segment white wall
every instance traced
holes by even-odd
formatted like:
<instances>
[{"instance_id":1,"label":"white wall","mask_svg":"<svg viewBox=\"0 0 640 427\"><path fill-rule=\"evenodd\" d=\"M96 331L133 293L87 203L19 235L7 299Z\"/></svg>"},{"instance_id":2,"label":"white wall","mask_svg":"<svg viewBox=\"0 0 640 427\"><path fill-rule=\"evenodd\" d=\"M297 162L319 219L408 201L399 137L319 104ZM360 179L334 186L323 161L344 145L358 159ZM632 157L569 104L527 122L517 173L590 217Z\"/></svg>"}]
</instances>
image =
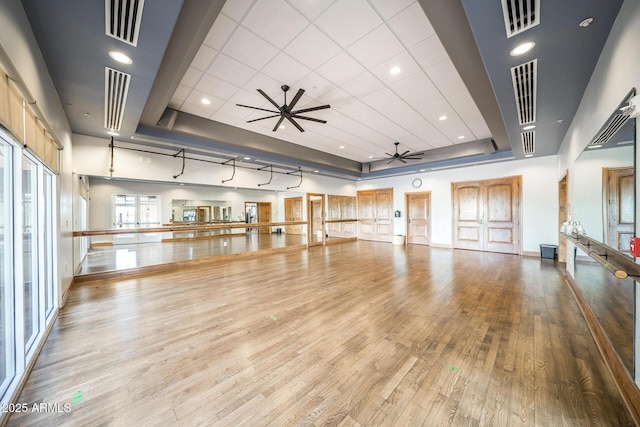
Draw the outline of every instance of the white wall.
<instances>
[{"instance_id":1,"label":"white wall","mask_svg":"<svg viewBox=\"0 0 640 427\"><path fill-rule=\"evenodd\" d=\"M298 175L273 174L272 184L261 186L257 185L269 181L270 175L269 171L259 171L237 168L233 181L222 183L222 180L231 179L233 167L191 160L187 160L184 174L175 179L173 177L182 171L182 159L173 157L133 151L115 148L114 153L114 169L113 178L121 178L171 183L176 186L181 183L210 185L232 189L239 188L258 189L270 191L287 191L287 187L297 186L301 181ZM73 166L78 174L83 175L109 177L110 157L109 140L73 134L74 151ZM341 195L355 195L355 181L345 180L304 173L301 186L292 190L304 193L308 192ZM138 148L145 148L117 141L114 145ZM151 151L172 153L176 152L152 148Z\"/></svg>"},{"instance_id":2,"label":"white wall","mask_svg":"<svg viewBox=\"0 0 640 427\"><path fill-rule=\"evenodd\" d=\"M557 160L555 156L478 165L455 169L420 173L398 177L376 179L358 182L357 190L394 187L394 203L393 210L400 210L403 217L394 219L394 234L406 234L405 192L431 191L432 241L433 246L452 247L452 210L451 183L475 180L480 180L522 175L522 253L539 253L541 243L550 244L557 244L558 229L558 195L555 174ZM418 189L413 188L411 184L414 178L421 178L424 184Z\"/></svg>"}]
</instances>

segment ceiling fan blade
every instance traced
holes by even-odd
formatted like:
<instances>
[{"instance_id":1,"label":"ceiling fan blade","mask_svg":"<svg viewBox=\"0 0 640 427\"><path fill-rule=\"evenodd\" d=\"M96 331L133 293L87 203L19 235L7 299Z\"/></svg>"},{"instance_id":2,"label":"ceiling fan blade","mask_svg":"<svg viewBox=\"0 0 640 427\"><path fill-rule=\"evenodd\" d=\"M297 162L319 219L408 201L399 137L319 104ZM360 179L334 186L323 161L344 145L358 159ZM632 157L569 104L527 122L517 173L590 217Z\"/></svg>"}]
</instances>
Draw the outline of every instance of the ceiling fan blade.
<instances>
[{"instance_id":1,"label":"ceiling fan blade","mask_svg":"<svg viewBox=\"0 0 640 427\"><path fill-rule=\"evenodd\" d=\"M263 91L261 89L257 89L258 92L264 97L273 105L277 108L276 109L280 110L280 106L273 100Z\"/></svg>"},{"instance_id":2,"label":"ceiling fan blade","mask_svg":"<svg viewBox=\"0 0 640 427\"><path fill-rule=\"evenodd\" d=\"M398 158L398 160L406 164L407 162L402 158Z\"/></svg>"},{"instance_id":3,"label":"ceiling fan blade","mask_svg":"<svg viewBox=\"0 0 640 427\"><path fill-rule=\"evenodd\" d=\"M402 159L409 160L422 160L422 157L402 157Z\"/></svg>"},{"instance_id":4,"label":"ceiling fan blade","mask_svg":"<svg viewBox=\"0 0 640 427\"><path fill-rule=\"evenodd\" d=\"M302 119L316 122L323 123L328 123L326 122L328 121L319 119L308 117L296 115L291 115L291 117L293 117L297 119Z\"/></svg>"},{"instance_id":5,"label":"ceiling fan blade","mask_svg":"<svg viewBox=\"0 0 640 427\"><path fill-rule=\"evenodd\" d=\"M304 129L291 117L287 117L287 118L300 132L304 132Z\"/></svg>"},{"instance_id":6,"label":"ceiling fan blade","mask_svg":"<svg viewBox=\"0 0 640 427\"><path fill-rule=\"evenodd\" d=\"M330 108L330 105L322 105L324 106L320 106L303 109L290 112L292 113L290 114L297 114L324 109Z\"/></svg>"},{"instance_id":7,"label":"ceiling fan blade","mask_svg":"<svg viewBox=\"0 0 640 427\"><path fill-rule=\"evenodd\" d=\"M250 106L241 104L237 104L235 105L239 106L252 109L269 112L274 113L278 113L279 115L279 111L275 111L261 108L257 107Z\"/></svg>"},{"instance_id":8,"label":"ceiling fan blade","mask_svg":"<svg viewBox=\"0 0 640 427\"><path fill-rule=\"evenodd\" d=\"M287 107L287 111L290 112L291 112L292 109L299 100L305 91L303 89L299 89L295 96Z\"/></svg>"},{"instance_id":9,"label":"ceiling fan blade","mask_svg":"<svg viewBox=\"0 0 640 427\"><path fill-rule=\"evenodd\" d=\"M397 159L394 157L390 158L392 159L386 164L389 164L393 162L393 161Z\"/></svg>"},{"instance_id":10,"label":"ceiling fan blade","mask_svg":"<svg viewBox=\"0 0 640 427\"><path fill-rule=\"evenodd\" d=\"M393 158L395 158L394 154L386 153L385 154Z\"/></svg>"},{"instance_id":11,"label":"ceiling fan blade","mask_svg":"<svg viewBox=\"0 0 640 427\"><path fill-rule=\"evenodd\" d=\"M254 119L247 121L247 123L249 123L262 120L271 118L281 116L278 114L274 115L273 115L260 118Z\"/></svg>"},{"instance_id":12,"label":"ceiling fan blade","mask_svg":"<svg viewBox=\"0 0 640 427\"><path fill-rule=\"evenodd\" d=\"M278 129L285 117L284 116L280 116L280 118L277 122L274 128L273 129L274 132Z\"/></svg>"},{"instance_id":13,"label":"ceiling fan blade","mask_svg":"<svg viewBox=\"0 0 640 427\"><path fill-rule=\"evenodd\" d=\"M411 151L409 150L405 151L404 153L400 154L400 157L402 157L406 155Z\"/></svg>"}]
</instances>

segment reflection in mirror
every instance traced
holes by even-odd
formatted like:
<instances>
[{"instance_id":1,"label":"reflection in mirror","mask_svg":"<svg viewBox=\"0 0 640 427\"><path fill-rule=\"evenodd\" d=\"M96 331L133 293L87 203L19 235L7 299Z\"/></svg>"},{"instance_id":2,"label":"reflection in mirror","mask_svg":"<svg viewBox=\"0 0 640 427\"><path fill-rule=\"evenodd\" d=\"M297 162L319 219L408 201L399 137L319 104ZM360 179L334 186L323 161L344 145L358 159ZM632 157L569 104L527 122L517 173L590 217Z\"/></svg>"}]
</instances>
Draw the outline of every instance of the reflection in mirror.
<instances>
[{"instance_id":1,"label":"reflection in mirror","mask_svg":"<svg viewBox=\"0 0 640 427\"><path fill-rule=\"evenodd\" d=\"M327 238L332 240L334 239L355 238L357 235L357 222L353 221L357 219L356 204L356 197L352 196L345 196L327 195L328 205L328 218L329 222L327 228ZM353 220L350 222L330 222L338 220Z\"/></svg>"},{"instance_id":2,"label":"reflection in mirror","mask_svg":"<svg viewBox=\"0 0 640 427\"><path fill-rule=\"evenodd\" d=\"M636 91L632 91L624 100L575 162L573 176L573 199L570 212L573 220L580 221L587 235L629 256L629 240L635 233L635 119L631 119L619 108L624 108ZM632 377L634 376L634 358L633 354L634 332L634 281L630 279L619 280L580 249L576 249L574 256L574 281L589 304L604 331Z\"/></svg>"},{"instance_id":3,"label":"reflection in mirror","mask_svg":"<svg viewBox=\"0 0 640 427\"><path fill-rule=\"evenodd\" d=\"M213 222L228 221L232 218L231 201L197 200L174 199L172 202L172 223L208 223Z\"/></svg>"},{"instance_id":4,"label":"reflection in mirror","mask_svg":"<svg viewBox=\"0 0 640 427\"><path fill-rule=\"evenodd\" d=\"M308 207L309 229L309 244L322 244L324 241L324 226L323 222L324 216L323 212L324 210L324 195L316 194L308 194Z\"/></svg>"}]
</instances>

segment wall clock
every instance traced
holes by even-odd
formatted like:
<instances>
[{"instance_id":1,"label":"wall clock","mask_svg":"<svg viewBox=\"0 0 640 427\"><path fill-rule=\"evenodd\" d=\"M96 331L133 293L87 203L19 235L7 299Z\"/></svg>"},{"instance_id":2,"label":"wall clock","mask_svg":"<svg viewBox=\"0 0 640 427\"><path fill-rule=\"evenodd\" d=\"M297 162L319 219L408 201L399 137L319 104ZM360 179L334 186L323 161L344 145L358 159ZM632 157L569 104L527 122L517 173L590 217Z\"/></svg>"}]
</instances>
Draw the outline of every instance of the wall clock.
<instances>
[{"instance_id":1,"label":"wall clock","mask_svg":"<svg viewBox=\"0 0 640 427\"><path fill-rule=\"evenodd\" d=\"M417 188L421 187L422 183L421 179L420 179L417 178L412 181L412 186L415 188Z\"/></svg>"}]
</instances>

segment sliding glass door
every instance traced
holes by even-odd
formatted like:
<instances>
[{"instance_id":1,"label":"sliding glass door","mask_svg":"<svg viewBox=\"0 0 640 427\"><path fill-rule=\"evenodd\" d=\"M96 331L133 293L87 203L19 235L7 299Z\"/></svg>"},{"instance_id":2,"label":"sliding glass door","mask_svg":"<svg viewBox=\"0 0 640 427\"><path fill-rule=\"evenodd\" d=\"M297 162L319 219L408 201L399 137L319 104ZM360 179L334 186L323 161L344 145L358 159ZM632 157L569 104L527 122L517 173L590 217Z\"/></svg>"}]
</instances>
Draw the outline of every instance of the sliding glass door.
<instances>
[{"instance_id":1,"label":"sliding glass door","mask_svg":"<svg viewBox=\"0 0 640 427\"><path fill-rule=\"evenodd\" d=\"M38 222L37 218L38 208L38 177L37 164L23 156L22 165L22 205L23 219L22 224L23 276L24 329L25 351L29 351L39 331L38 255Z\"/></svg>"},{"instance_id":2,"label":"sliding glass door","mask_svg":"<svg viewBox=\"0 0 640 427\"><path fill-rule=\"evenodd\" d=\"M12 179L12 147L0 138L0 274L0 397L3 395L15 373L15 360L14 323L13 308L14 304L13 279L13 239L12 208L13 204Z\"/></svg>"}]
</instances>

